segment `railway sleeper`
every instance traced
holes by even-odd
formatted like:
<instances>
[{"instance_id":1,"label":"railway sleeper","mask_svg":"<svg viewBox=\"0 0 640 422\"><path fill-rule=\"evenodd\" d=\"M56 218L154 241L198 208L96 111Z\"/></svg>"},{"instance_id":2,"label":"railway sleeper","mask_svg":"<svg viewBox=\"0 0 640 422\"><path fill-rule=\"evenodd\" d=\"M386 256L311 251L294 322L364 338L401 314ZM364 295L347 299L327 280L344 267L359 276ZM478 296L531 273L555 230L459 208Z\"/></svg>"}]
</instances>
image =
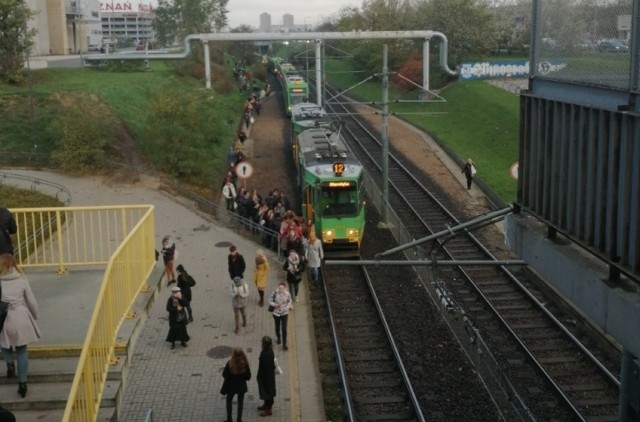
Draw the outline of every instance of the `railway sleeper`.
<instances>
[{"instance_id":1,"label":"railway sleeper","mask_svg":"<svg viewBox=\"0 0 640 422\"><path fill-rule=\"evenodd\" d=\"M379 329L380 325L379 321L362 319L363 320L352 320L340 319L338 318L336 323L343 327L349 327L353 328L358 327L375 327Z\"/></svg>"},{"instance_id":2,"label":"railway sleeper","mask_svg":"<svg viewBox=\"0 0 640 422\"><path fill-rule=\"evenodd\" d=\"M362 416L359 420L367 422L372 421L370 422L381 421L414 421L416 420L413 412L407 411L408 412L401 413L374 415L368 415Z\"/></svg>"},{"instance_id":3,"label":"railway sleeper","mask_svg":"<svg viewBox=\"0 0 640 422\"><path fill-rule=\"evenodd\" d=\"M391 352L386 351L385 352L364 354L360 353L356 355L352 356L344 356L344 360L347 362L370 361L381 362L396 362L392 360Z\"/></svg>"},{"instance_id":4,"label":"railway sleeper","mask_svg":"<svg viewBox=\"0 0 640 422\"><path fill-rule=\"evenodd\" d=\"M586 384L579 384L565 385L561 386L562 390L567 392L588 391L602 390L606 387L599 383L590 383Z\"/></svg>"},{"instance_id":5,"label":"railway sleeper","mask_svg":"<svg viewBox=\"0 0 640 422\"><path fill-rule=\"evenodd\" d=\"M617 410L615 413L607 415L603 415L589 416L588 419L589 422L616 422L618 421L617 412Z\"/></svg>"},{"instance_id":6,"label":"railway sleeper","mask_svg":"<svg viewBox=\"0 0 640 422\"><path fill-rule=\"evenodd\" d=\"M553 328L546 319L544 320L526 322L507 321L512 328L512 329L516 330L551 329ZM523 318L517 318L518 321L523 320Z\"/></svg>"},{"instance_id":7,"label":"railway sleeper","mask_svg":"<svg viewBox=\"0 0 640 422\"><path fill-rule=\"evenodd\" d=\"M373 389L384 388L396 388L402 386L402 380L399 378L389 379L385 379L374 378L367 380L358 380L354 382L349 382L353 389L375 388Z\"/></svg>"},{"instance_id":8,"label":"railway sleeper","mask_svg":"<svg viewBox=\"0 0 640 422\"><path fill-rule=\"evenodd\" d=\"M352 338L341 339L341 345L343 349L350 349L354 350L363 349L368 350L368 349L385 347L380 345L386 340L380 335L379 336L372 338L370 342L365 340L370 340L365 338L363 342L363 338L357 339L350 339Z\"/></svg>"},{"instance_id":9,"label":"railway sleeper","mask_svg":"<svg viewBox=\"0 0 640 422\"><path fill-rule=\"evenodd\" d=\"M366 397L355 397L354 400L357 404L385 404L398 403L402 404L407 402L407 399L405 395L396 395L382 396L375 394L377 395Z\"/></svg>"},{"instance_id":10,"label":"railway sleeper","mask_svg":"<svg viewBox=\"0 0 640 422\"><path fill-rule=\"evenodd\" d=\"M519 303L515 303L495 304L494 302L494 306L498 311L511 310L525 310L532 309L532 307L531 303L527 302L523 302Z\"/></svg>"},{"instance_id":11,"label":"railway sleeper","mask_svg":"<svg viewBox=\"0 0 640 422\"><path fill-rule=\"evenodd\" d=\"M575 363L579 363L583 364L584 360L582 356L568 355L563 356L541 357L536 358L538 361L546 365L557 364ZM574 353L573 351L568 353Z\"/></svg>"},{"instance_id":12,"label":"railway sleeper","mask_svg":"<svg viewBox=\"0 0 640 422\"><path fill-rule=\"evenodd\" d=\"M576 400L575 399L574 404L581 407L610 406L618 406L618 397L606 397L604 398L597 398L595 399L591 398Z\"/></svg>"},{"instance_id":13,"label":"railway sleeper","mask_svg":"<svg viewBox=\"0 0 640 422\"><path fill-rule=\"evenodd\" d=\"M491 295L486 295L487 297L492 303L497 304L497 302L506 302L504 301L513 302L517 302L528 303L523 294L519 293L496 293Z\"/></svg>"},{"instance_id":14,"label":"railway sleeper","mask_svg":"<svg viewBox=\"0 0 640 422\"><path fill-rule=\"evenodd\" d=\"M385 374L392 373L396 372L396 366L394 362L392 365L382 365L370 366L372 365L361 366L353 365L354 367L350 366L348 370L354 374Z\"/></svg>"}]
</instances>

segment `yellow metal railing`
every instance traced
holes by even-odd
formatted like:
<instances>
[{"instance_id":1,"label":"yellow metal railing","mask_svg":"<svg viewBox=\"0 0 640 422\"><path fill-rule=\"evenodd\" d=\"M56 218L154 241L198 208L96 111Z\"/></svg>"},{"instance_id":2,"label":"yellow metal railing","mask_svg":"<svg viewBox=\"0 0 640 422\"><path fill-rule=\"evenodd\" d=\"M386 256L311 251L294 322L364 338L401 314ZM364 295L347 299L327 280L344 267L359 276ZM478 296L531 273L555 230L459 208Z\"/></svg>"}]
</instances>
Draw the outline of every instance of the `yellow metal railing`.
<instances>
[{"instance_id":1,"label":"yellow metal railing","mask_svg":"<svg viewBox=\"0 0 640 422\"><path fill-rule=\"evenodd\" d=\"M16 256L19 263L23 268L31 268L56 266L61 274L70 266L103 266L107 264L118 247L148 211L150 206L103 206L96 207L17 208L11 209L18 226L16 237Z\"/></svg>"},{"instance_id":2,"label":"yellow metal railing","mask_svg":"<svg viewBox=\"0 0 640 422\"><path fill-rule=\"evenodd\" d=\"M124 319L133 315L132 307L139 292L145 287L155 264L154 233L154 207L150 205L136 206L45 208L39 209L10 209L18 224L17 243L17 257L22 267L57 267L59 272L64 272L68 266L92 266L107 265L83 347L65 411L63 421L96 421L109 367L116 361L115 348L118 331Z\"/></svg>"}]
</instances>

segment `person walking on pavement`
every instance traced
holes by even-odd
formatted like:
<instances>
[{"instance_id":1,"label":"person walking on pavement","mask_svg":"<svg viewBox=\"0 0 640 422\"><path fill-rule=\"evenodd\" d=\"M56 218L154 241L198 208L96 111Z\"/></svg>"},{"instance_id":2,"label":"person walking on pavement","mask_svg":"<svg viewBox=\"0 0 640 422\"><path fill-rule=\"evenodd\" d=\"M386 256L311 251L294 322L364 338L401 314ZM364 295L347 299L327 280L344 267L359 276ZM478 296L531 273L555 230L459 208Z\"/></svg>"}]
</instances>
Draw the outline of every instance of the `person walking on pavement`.
<instances>
[{"instance_id":1,"label":"person walking on pavement","mask_svg":"<svg viewBox=\"0 0 640 422\"><path fill-rule=\"evenodd\" d=\"M285 262L283 268L286 272L286 277L290 292L291 296L295 302L298 302L298 297L299 285L301 281L302 277L302 270L300 258L296 250L290 248L288 257Z\"/></svg>"},{"instance_id":2,"label":"person walking on pavement","mask_svg":"<svg viewBox=\"0 0 640 422\"><path fill-rule=\"evenodd\" d=\"M192 301L192 293L191 288L195 286L196 282L194 278L188 273L182 264L177 266L178 277L177 280L177 287L179 287L181 291L183 299L187 302L186 307L189 315L188 320L189 322L193 322L193 315L191 303Z\"/></svg>"},{"instance_id":3,"label":"person walking on pavement","mask_svg":"<svg viewBox=\"0 0 640 422\"><path fill-rule=\"evenodd\" d=\"M259 358L259 365L256 379L257 379L259 395L260 399L265 402L257 408L260 412L260 416L264 417L272 415L272 409L274 402L274 398L276 395L276 388L274 355L271 337L265 335L262 339L262 349Z\"/></svg>"},{"instance_id":4,"label":"person walking on pavement","mask_svg":"<svg viewBox=\"0 0 640 422\"><path fill-rule=\"evenodd\" d=\"M285 282L281 281L276 290L272 294L268 304L274 308L272 312L275 325L276 343L283 345L283 350L288 350L287 343L287 326L289 309L292 309L292 301L290 293L287 290Z\"/></svg>"},{"instance_id":5,"label":"person walking on pavement","mask_svg":"<svg viewBox=\"0 0 640 422\"><path fill-rule=\"evenodd\" d=\"M186 310L187 302L182 297L180 288L176 286L171 289L171 295L168 299L166 309L169 314L169 330L166 341L171 343L171 349L175 349L175 342L180 340L182 347L187 347L186 343L191 339L187 331L188 315Z\"/></svg>"},{"instance_id":6,"label":"person walking on pavement","mask_svg":"<svg viewBox=\"0 0 640 422\"><path fill-rule=\"evenodd\" d=\"M316 236L315 232L311 231L309 234L309 240L306 246L305 257L311 278L312 284L314 287L318 286L320 279L321 264L324 257L322 243Z\"/></svg>"},{"instance_id":7,"label":"person walking on pavement","mask_svg":"<svg viewBox=\"0 0 640 422\"><path fill-rule=\"evenodd\" d=\"M255 263L254 278L254 282L257 288L259 295L259 299L258 306L262 307L264 304L264 293L267 283L270 266L267 257L262 249L258 249L256 252Z\"/></svg>"},{"instance_id":8,"label":"person walking on pavement","mask_svg":"<svg viewBox=\"0 0 640 422\"><path fill-rule=\"evenodd\" d=\"M242 327L246 327L247 323L246 316L246 311L247 299L249 295L249 289L247 284L241 277L234 277L231 287L232 305L234 311L235 325L235 333L239 335L240 327L239 320L242 315Z\"/></svg>"},{"instance_id":9,"label":"person walking on pavement","mask_svg":"<svg viewBox=\"0 0 640 422\"><path fill-rule=\"evenodd\" d=\"M14 250L12 242L11 235L17 233L17 225L15 220L13 216L10 211L6 208L0 206L0 254L8 253L9 254L14 255Z\"/></svg>"},{"instance_id":10,"label":"person walking on pavement","mask_svg":"<svg viewBox=\"0 0 640 422\"><path fill-rule=\"evenodd\" d=\"M171 284L176 282L174 268L174 263L176 248L175 243L169 244L169 236L167 236L162 239L162 248L161 252L163 260L165 267L165 274L167 278L167 286L170 286Z\"/></svg>"},{"instance_id":11,"label":"person walking on pavement","mask_svg":"<svg viewBox=\"0 0 640 422\"><path fill-rule=\"evenodd\" d=\"M231 357L224 367L222 375L224 380L221 390L222 394L226 395L226 410L227 416L225 422L233 422L232 415L232 404L234 396L238 395L237 421L242 422L244 394L248 392L247 381L251 379L251 373L249 364L245 352L240 348L235 348L232 353Z\"/></svg>"},{"instance_id":12,"label":"person walking on pavement","mask_svg":"<svg viewBox=\"0 0 640 422\"><path fill-rule=\"evenodd\" d=\"M234 280L236 276L244 280L244 272L246 269L246 265L245 261L243 257L237 250L236 246L232 245L229 250L230 250L228 257L228 269L230 280Z\"/></svg>"},{"instance_id":13,"label":"person walking on pavement","mask_svg":"<svg viewBox=\"0 0 640 422\"><path fill-rule=\"evenodd\" d=\"M471 158L469 158L465 164L465 165L462 171L465 175L467 184L467 189L470 190L472 182L477 172L474 164Z\"/></svg>"},{"instance_id":14,"label":"person walking on pavement","mask_svg":"<svg viewBox=\"0 0 640 422\"><path fill-rule=\"evenodd\" d=\"M17 370L19 386L18 393L23 399L27 392L28 353L27 345L36 341L41 337L40 330L36 321L38 316L38 306L27 278L18 267L13 255L7 253L0 255L0 299L9 304L6 319L0 334L0 346L4 360L7 365L7 378L12 378L16 376L16 369L13 356L13 350L15 350L17 361Z\"/></svg>"}]
</instances>

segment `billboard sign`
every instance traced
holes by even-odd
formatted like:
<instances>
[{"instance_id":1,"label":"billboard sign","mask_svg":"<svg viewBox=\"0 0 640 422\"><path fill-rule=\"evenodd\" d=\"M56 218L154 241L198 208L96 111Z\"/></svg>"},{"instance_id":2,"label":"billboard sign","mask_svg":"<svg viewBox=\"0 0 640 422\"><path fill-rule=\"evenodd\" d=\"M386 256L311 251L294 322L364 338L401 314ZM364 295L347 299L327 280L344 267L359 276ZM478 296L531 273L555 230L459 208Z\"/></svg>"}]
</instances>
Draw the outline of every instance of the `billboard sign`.
<instances>
[{"instance_id":1,"label":"billboard sign","mask_svg":"<svg viewBox=\"0 0 640 422\"><path fill-rule=\"evenodd\" d=\"M492 61L481 62L470 62L462 63L460 68L459 79L460 81L484 79L528 78L530 73L530 64L528 60L513 60L509 61L491 62ZM536 74L540 74L544 75L564 69L567 65L566 61L555 59L545 61L538 63L538 68Z\"/></svg>"},{"instance_id":2,"label":"billboard sign","mask_svg":"<svg viewBox=\"0 0 640 422\"><path fill-rule=\"evenodd\" d=\"M132 0L134 1L122 1L100 2L100 12L149 12L153 11L153 7L150 1L146 1L148 2Z\"/></svg>"}]
</instances>

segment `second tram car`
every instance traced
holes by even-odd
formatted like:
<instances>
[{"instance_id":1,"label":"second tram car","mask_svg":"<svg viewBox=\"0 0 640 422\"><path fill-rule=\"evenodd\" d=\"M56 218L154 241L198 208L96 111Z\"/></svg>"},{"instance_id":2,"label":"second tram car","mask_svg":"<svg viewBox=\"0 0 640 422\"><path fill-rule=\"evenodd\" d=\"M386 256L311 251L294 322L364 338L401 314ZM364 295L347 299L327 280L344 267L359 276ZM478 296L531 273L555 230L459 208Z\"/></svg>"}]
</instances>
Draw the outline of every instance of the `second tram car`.
<instances>
[{"instance_id":1,"label":"second tram car","mask_svg":"<svg viewBox=\"0 0 640 422\"><path fill-rule=\"evenodd\" d=\"M277 73L283 90L283 96L286 116L291 116L291 107L296 104L308 101L309 89L308 84L304 79L303 75L290 63L279 63L277 67L278 71Z\"/></svg>"},{"instance_id":2,"label":"second tram car","mask_svg":"<svg viewBox=\"0 0 640 422\"><path fill-rule=\"evenodd\" d=\"M296 104L291 106L291 122L292 126L291 135L291 140L293 145L295 137L303 131L315 127L330 127L331 121L326 111L320 106L314 103L304 102Z\"/></svg>"},{"instance_id":3,"label":"second tram car","mask_svg":"<svg viewBox=\"0 0 640 422\"><path fill-rule=\"evenodd\" d=\"M307 220L312 219L317 237L321 240L327 255L345 257L358 255L365 228L365 204L363 198L363 167L353 153L349 150L339 132L325 127L319 127L301 131L295 138L293 147L302 202L302 214Z\"/></svg>"}]
</instances>

